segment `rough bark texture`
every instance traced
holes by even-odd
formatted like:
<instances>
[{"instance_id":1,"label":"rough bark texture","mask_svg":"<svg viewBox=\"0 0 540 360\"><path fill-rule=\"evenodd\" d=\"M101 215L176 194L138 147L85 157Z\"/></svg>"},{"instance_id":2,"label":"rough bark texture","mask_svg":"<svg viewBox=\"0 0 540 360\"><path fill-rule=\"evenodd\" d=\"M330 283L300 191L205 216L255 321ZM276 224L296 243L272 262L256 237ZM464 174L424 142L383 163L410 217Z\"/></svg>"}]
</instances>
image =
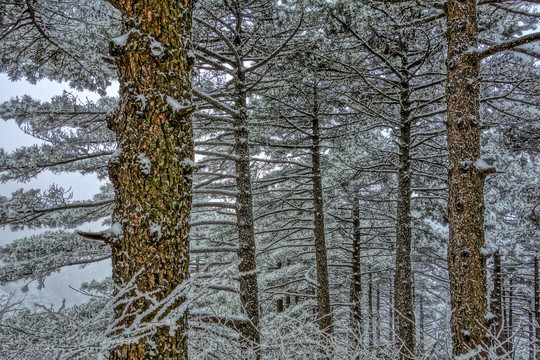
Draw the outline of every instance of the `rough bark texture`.
<instances>
[{"instance_id":1,"label":"rough bark texture","mask_svg":"<svg viewBox=\"0 0 540 360\"><path fill-rule=\"evenodd\" d=\"M312 126L312 146L311 150L312 160L312 175L314 206L314 232L317 273L317 281L318 285L317 290L318 320L320 329L327 337L327 345L331 345L331 338L333 330L329 291L329 284L327 258L327 252L325 236L324 210L322 180L320 158L320 133L318 111L319 107L319 103L317 91L317 85L314 85L314 96Z\"/></svg>"},{"instance_id":2,"label":"rough bark texture","mask_svg":"<svg viewBox=\"0 0 540 360\"><path fill-rule=\"evenodd\" d=\"M493 254L493 263L494 267L493 274L493 290L491 294L490 310L493 315L491 330L493 337L494 337L493 346L497 346L501 344L502 336L502 326L503 322L502 311L502 284L501 261L500 253L498 251ZM504 349L497 347L497 354L502 355Z\"/></svg>"},{"instance_id":3,"label":"rough bark texture","mask_svg":"<svg viewBox=\"0 0 540 360\"><path fill-rule=\"evenodd\" d=\"M115 205L111 235L113 275L116 295L114 307L113 341L119 343L110 351L110 359L187 359L187 317L181 306L186 298L174 292L188 276L189 254L189 224L191 203L193 144L190 114L194 109L191 103L191 82L190 75L193 59L188 56L191 39L192 1L181 2L166 0L110 1L122 14L124 35L111 43L111 53L115 56L118 67L120 86L120 103L116 114L110 117L108 125L115 132L119 150L110 162L109 172L115 193Z\"/></svg>"},{"instance_id":4,"label":"rough bark texture","mask_svg":"<svg viewBox=\"0 0 540 360\"><path fill-rule=\"evenodd\" d=\"M358 199L356 199L353 208L353 243L352 266L351 293L352 312L351 317L351 329L353 329L353 340L358 347L362 337L362 314L361 299L362 295L361 278L361 261L360 244L361 240L360 225L360 212Z\"/></svg>"},{"instance_id":5,"label":"rough bark texture","mask_svg":"<svg viewBox=\"0 0 540 360\"><path fill-rule=\"evenodd\" d=\"M406 53L406 47L402 39L401 44L402 51L401 64L401 71L404 79L399 85L399 94L401 106L400 113L399 152L397 215L396 242L395 291L395 306L396 344L400 352L399 359L410 359L414 357L415 339L415 319L413 297L413 280L411 262L411 239L412 235L411 226L411 160L410 156L411 146L411 120L410 99L411 91L409 83L408 63Z\"/></svg>"},{"instance_id":6,"label":"rough bark texture","mask_svg":"<svg viewBox=\"0 0 540 360\"><path fill-rule=\"evenodd\" d=\"M473 359L486 359L487 327L485 317L487 310L486 257L481 252L484 241L484 180L489 170L484 168L482 162L478 162L480 157L480 132L481 124L479 114L479 60L470 49L477 49L478 30L475 0L449 0L446 4L448 42L446 98L447 102L447 136L449 156L448 182L449 192L448 212L449 228L449 237L448 254L452 313L451 326L453 337L453 352L456 356L474 352Z\"/></svg>"}]
</instances>

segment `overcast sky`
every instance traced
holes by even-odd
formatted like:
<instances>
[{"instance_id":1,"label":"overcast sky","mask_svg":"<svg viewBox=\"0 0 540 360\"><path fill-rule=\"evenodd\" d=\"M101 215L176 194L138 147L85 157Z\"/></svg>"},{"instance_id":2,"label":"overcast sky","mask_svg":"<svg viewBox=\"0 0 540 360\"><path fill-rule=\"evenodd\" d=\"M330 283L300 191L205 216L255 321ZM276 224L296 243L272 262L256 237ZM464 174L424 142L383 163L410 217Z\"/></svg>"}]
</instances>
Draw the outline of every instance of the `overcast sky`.
<instances>
[{"instance_id":1,"label":"overcast sky","mask_svg":"<svg viewBox=\"0 0 540 360\"><path fill-rule=\"evenodd\" d=\"M65 297L67 305L84 302L88 298L69 288L69 286L77 288L81 283L95 278L101 279L110 274L110 262L106 261L101 263L89 265L83 269L72 267L64 269L59 273L53 275L46 281L44 290L39 291L35 289L35 283L29 286L30 290L25 296L19 291L26 282L20 282L0 287L0 291L7 293L16 292L18 297L26 296L26 304L31 305L37 303L59 306ZM8 196L18 188L45 188L54 183L67 189L71 188L73 192L73 199L88 199L98 192L100 184L96 177L87 175L69 174L55 175L49 172L44 172L36 179L28 183L21 184L16 182L0 183L0 195ZM65 90L69 90L68 85L46 81L42 81L35 85L23 81L11 82L5 74L0 74L0 103L9 100L10 98L27 94L36 99L47 101L56 95L60 95ZM7 151L11 151L20 146L27 146L38 143L35 139L21 131L13 121L5 121L0 119L0 146ZM25 231L13 233L7 229L0 229L0 246L4 245L14 239L34 233L34 231ZM98 98L97 94L89 92L78 92L78 96L82 99L94 100ZM113 95L117 92L117 88L112 87L108 94Z\"/></svg>"}]
</instances>

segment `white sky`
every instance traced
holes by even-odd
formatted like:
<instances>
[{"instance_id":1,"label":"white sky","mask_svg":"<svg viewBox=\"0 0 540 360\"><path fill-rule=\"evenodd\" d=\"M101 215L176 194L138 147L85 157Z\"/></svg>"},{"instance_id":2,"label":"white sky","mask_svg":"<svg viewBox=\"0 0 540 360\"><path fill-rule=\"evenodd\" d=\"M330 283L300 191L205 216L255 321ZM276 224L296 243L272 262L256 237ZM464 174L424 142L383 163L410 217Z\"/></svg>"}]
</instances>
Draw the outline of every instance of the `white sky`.
<instances>
[{"instance_id":1,"label":"white sky","mask_svg":"<svg viewBox=\"0 0 540 360\"><path fill-rule=\"evenodd\" d=\"M78 266L64 269L59 273L53 275L47 279L44 290L38 291L33 283L29 286L30 290L25 296L19 289L26 283L20 282L0 287L0 292L16 292L17 297L26 296L25 302L28 306L37 303L59 306L65 297L67 306L86 301L87 297L80 294L69 288L69 285L76 288L83 282L93 279L101 279L110 274L110 261L90 265L81 270ZM18 188L45 188L54 183L67 189L71 187L73 194L73 199L87 199L98 192L100 183L96 177L69 173L60 175L55 175L49 172L44 172L36 179L30 182L22 184L14 182L0 184L0 195L8 196ZM47 101L53 96L62 94L63 90L69 89L67 85L48 81L40 81L36 86L23 81L11 82L5 74L0 74L0 103L9 100L10 98L27 94L36 99ZM21 131L13 121L5 121L0 119L0 147L10 151L21 146L27 146L38 143L35 139ZM0 246L20 237L35 233L34 231L23 231L14 233L7 229L0 228ZM99 98L97 94L89 92L78 93L82 99L87 98L93 100ZM113 94L117 92L117 87L112 86L109 93Z\"/></svg>"}]
</instances>

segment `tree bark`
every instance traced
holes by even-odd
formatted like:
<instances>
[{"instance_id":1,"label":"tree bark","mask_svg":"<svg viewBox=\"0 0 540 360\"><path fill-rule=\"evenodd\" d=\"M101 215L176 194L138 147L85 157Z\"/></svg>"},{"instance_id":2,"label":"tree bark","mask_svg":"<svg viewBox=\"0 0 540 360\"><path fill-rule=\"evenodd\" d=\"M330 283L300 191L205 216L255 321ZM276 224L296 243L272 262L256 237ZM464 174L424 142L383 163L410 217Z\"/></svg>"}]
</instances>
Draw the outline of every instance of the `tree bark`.
<instances>
[{"instance_id":1,"label":"tree bark","mask_svg":"<svg viewBox=\"0 0 540 360\"><path fill-rule=\"evenodd\" d=\"M535 339L534 335L533 316L533 312L531 308L531 303L529 300L528 317L528 323L529 321L528 330L529 330L528 343L529 357L528 355L529 360L534 360L534 345Z\"/></svg>"},{"instance_id":2,"label":"tree bark","mask_svg":"<svg viewBox=\"0 0 540 360\"><path fill-rule=\"evenodd\" d=\"M493 263L494 267L493 274L493 290L491 296L490 310L493 316L491 329L494 340L491 345L497 347L496 351L498 355L502 355L504 352L500 345L502 342L502 327L503 323L502 304L502 283L501 260L500 252L496 251L493 256Z\"/></svg>"},{"instance_id":3,"label":"tree bark","mask_svg":"<svg viewBox=\"0 0 540 360\"><path fill-rule=\"evenodd\" d=\"M329 291L329 283L327 259L327 252L325 236L324 213L324 207L322 181L320 158L320 134L318 110L319 110L319 102L317 88L317 84L313 84L313 89L314 93L313 104L312 129L312 144L311 148L312 162L312 174L314 209L314 232L317 273L317 294L318 316L319 327L326 337L327 346L330 350L332 341L331 338L333 330Z\"/></svg>"},{"instance_id":4,"label":"tree bark","mask_svg":"<svg viewBox=\"0 0 540 360\"><path fill-rule=\"evenodd\" d=\"M368 317L369 321L368 326L368 330L369 348L372 349L374 345L374 335L373 302L373 276L370 268L370 272L368 276Z\"/></svg>"},{"instance_id":5,"label":"tree bark","mask_svg":"<svg viewBox=\"0 0 540 360\"><path fill-rule=\"evenodd\" d=\"M395 339L394 322L394 312L395 314L393 300L394 298L393 293L392 280L390 277L389 292L389 303L388 324L388 338L389 342L394 343Z\"/></svg>"},{"instance_id":6,"label":"tree bark","mask_svg":"<svg viewBox=\"0 0 540 360\"><path fill-rule=\"evenodd\" d=\"M358 199L355 199L353 207L353 243L352 266L351 293L352 312L351 317L351 328L353 331L352 336L355 343L355 348L361 343L362 335L362 314L361 299L362 295L361 278L361 261L360 244L361 240L360 225L360 212Z\"/></svg>"},{"instance_id":7,"label":"tree bark","mask_svg":"<svg viewBox=\"0 0 540 360\"><path fill-rule=\"evenodd\" d=\"M538 257L535 256L534 259L534 316L535 322L534 326L535 330L535 356L537 360L540 360L540 350L539 352L540 344L540 294L539 271L539 262Z\"/></svg>"},{"instance_id":8,"label":"tree bark","mask_svg":"<svg viewBox=\"0 0 540 360\"><path fill-rule=\"evenodd\" d=\"M485 176L492 170L485 167L480 158L480 135L481 123L479 113L479 59L469 50L478 48L478 32L476 0L449 0L445 5L447 20L448 43L446 96L447 102L447 135L449 158L448 180L449 194L448 210L449 236L448 255L452 314L451 325L453 336L453 352L455 356L471 353L474 359L486 359L487 327L485 316L487 311L486 258L481 251L484 241L484 201L483 197Z\"/></svg>"},{"instance_id":9,"label":"tree bark","mask_svg":"<svg viewBox=\"0 0 540 360\"><path fill-rule=\"evenodd\" d=\"M419 331L419 341L420 351L422 354L425 350L424 348L425 338L425 321L424 302L424 298L421 294L419 297Z\"/></svg>"},{"instance_id":10,"label":"tree bark","mask_svg":"<svg viewBox=\"0 0 540 360\"><path fill-rule=\"evenodd\" d=\"M242 262L238 266L240 274L239 280L240 286L240 295L243 311L250 321L241 330L242 336L250 342L249 346L253 348L257 354L257 358L260 358L259 304L258 297L258 284L256 270L256 251L253 210L253 199L251 183L249 135L247 120L247 98L244 68L239 68L235 79L236 99L236 109L239 114L234 120L235 154L237 158L235 162L237 176L236 181L238 193L236 213L239 244L238 255Z\"/></svg>"},{"instance_id":11,"label":"tree bark","mask_svg":"<svg viewBox=\"0 0 540 360\"><path fill-rule=\"evenodd\" d=\"M400 112L399 153L398 178L398 188L396 241L395 288L395 296L394 303L395 308L396 344L400 352L399 359L405 360L414 358L415 340L415 318L413 298L413 281L411 261L411 241L412 235L410 214L411 210L411 160L410 156L411 146L411 120L410 99L411 91L409 83L408 61L406 53L407 48L402 38L400 42L402 54L401 59L401 71L404 78L399 87Z\"/></svg>"},{"instance_id":12,"label":"tree bark","mask_svg":"<svg viewBox=\"0 0 540 360\"><path fill-rule=\"evenodd\" d=\"M185 310L181 306L186 299L178 289L189 276L189 240L193 162L192 122L189 115L195 109L191 102L191 68L194 60L188 55L191 45L192 1L181 2L166 0L110 1L122 14L124 35L111 42L111 54L115 56L118 68L120 87L120 102L117 112L108 119L108 126L116 135L118 150L110 161L109 174L115 193L115 204L112 227L108 232L112 249L113 280L115 285L114 318L110 359L187 359L187 318Z\"/></svg>"},{"instance_id":13,"label":"tree bark","mask_svg":"<svg viewBox=\"0 0 540 360\"><path fill-rule=\"evenodd\" d=\"M509 268L509 277L507 294L508 298L508 308L507 333L506 337L507 341L507 350L508 354L512 354L513 350L513 342L512 340L513 332L513 280L512 275L513 269ZM513 359L513 357L515 356L511 355Z\"/></svg>"},{"instance_id":14,"label":"tree bark","mask_svg":"<svg viewBox=\"0 0 540 360\"><path fill-rule=\"evenodd\" d=\"M376 338L376 342L378 346L381 344L381 325L380 321L381 317L380 314L381 310L380 303L380 283L378 280L376 287L376 329L377 329L376 333L377 337Z\"/></svg>"}]
</instances>

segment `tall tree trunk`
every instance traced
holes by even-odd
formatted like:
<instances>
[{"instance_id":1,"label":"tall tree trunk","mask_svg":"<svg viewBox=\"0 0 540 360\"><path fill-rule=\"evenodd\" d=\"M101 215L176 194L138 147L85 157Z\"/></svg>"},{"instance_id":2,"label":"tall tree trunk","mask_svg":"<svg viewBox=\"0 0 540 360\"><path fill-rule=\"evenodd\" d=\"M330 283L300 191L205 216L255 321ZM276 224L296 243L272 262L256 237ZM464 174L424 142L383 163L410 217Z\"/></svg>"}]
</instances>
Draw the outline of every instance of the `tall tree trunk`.
<instances>
[{"instance_id":1,"label":"tall tree trunk","mask_svg":"<svg viewBox=\"0 0 540 360\"><path fill-rule=\"evenodd\" d=\"M501 257L499 251L496 251L493 256L493 263L494 267L493 272L493 289L491 296L490 310L493 316L491 330L494 340L491 346L498 346L496 351L498 355L502 355L504 352L500 345L502 340L502 327L503 323L502 304L502 282L501 261Z\"/></svg>"},{"instance_id":2,"label":"tall tree trunk","mask_svg":"<svg viewBox=\"0 0 540 360\"><path fill-rule=\"evenodd\" d=\"M355 198L353 208L353 243L352 266L351 295L352 310L351 319L351 328L353 332L352 336L355 343L356 347L361 343L362 335L362 314L361 299L362 295L361 276L361 261L360 244L361 240L360 225L360 212L358 199Z\"/></svg>"},{"instance_id":3,"label":"tall tree trunk","mask_svg":"<svg viewBox=\"0 0 540 360\"><path fill-rule=\"evenodd\" d=\"M453 354L457 356L475 351L474 359L487 359L487 326L485 317L487 312L486 259L481 251L484 241L484 201L483 197L485 176L491 171L480 159L480 134L481 124L479 112L479 59L470 49L478 49L478 32L476 0L450 0L445 3L446 7L448 42L446 99L447 103L447 135L449 159L448 181L449 191L448 213L449 227L449 237L448 254L452 313L451 326L453 337Z\"/></svg>"},{"instance_id":4,"label":"tall tree trunk","mask_svg":"<svg viewBox=\"0 0 540 360\"><path fill-rule=\"evenodd\" d=\"M393 292L392 279L390 276L389 293L389 298L388 296L389 302L388 324L388 339L390 343L394 343L395 338L394 323L394 312L395 314L393 300L394 299Z\"/></svg>"},{"instance_id":5,"label":"tall tree trunk","mask_svg":"<svg viewBox=\"0 0 540 360\"><path fill-rule=\"evenodd\" d=\"M245 74L243 69L238 69L235 83L236 95L236 109L239 115L234 118L234 128L236 164L237 204L236 212L237 216L237 227L239 243L238 254L241 261L238 266L240 274L239 280L240 286L240 297L243 310L249 320L247 324L241 328L242 337L250 342L249 346L254 348L259 359L260 355L259 307L258 296L258 284L256 270L256 249L254 231L253 202L251 182L249 136L247 120L247 96L245 82Z\"/></svg>"},{"instance_id":6,"label":"tall tree trunk","mask_svg":"<svg viewBox=\"0 0 540 360\"><path fill-rule=\"evenodd\" d=\"M422 353L426 350L424 349L425 337L425 321L424 302L424 298L421 294L418 299L419 303L419 326L420 330L419 335L419 340L420 352Z\"/></svg>"},{"instance_id":7,"label":"tall tree trunk","mask_svg":"<svg viewBox=\"0 0 540 360\"><path fill-rule=\"evenodd\" d=\"M513 332L513 280L512 275L513 269L509 268L509 281L507 293L508 299L508 318L507 325L508 323L507 338L507 353L512 354L512 359L514 357L512 353L513 351L513 338L512 340Z\"/></svg>"},{"instance_id":8,"label":"tall tree trunk","mask_svg":"<svg viewBox=\"0 0 540 360\"><path fill-rule=\"evenodd\" d=\"M280 297L277 299L276 306L277 313L282 313L284 310L284 306L283 299ZM277 264L277 268L278 270L282 268L282 264L281 261L278 261Z\"/></svg>"},{"instance_id":9,"label":"tall tree trunk","mask_svg":"<svg viewBox=\"0 0 540 360\"><path fill-rule=\"evenodd\" d=\"M540 300L540 294L539 271L539 261L537 255L534 258L534 316L535 324L534 322L535 332L535 355L537 360L540 360Z\"/></svg>"},{"instance_id":10,"label":"tall tree trunk","mask_svg":"<svg viewBox=\"0 0 540 360\"><path fill-rule=\"evenodd\" d=\"M403 39L401 39L401 49L403 53L401 61L401 71L404 79L401 83L399 89L400 105L401 103L400 116L399 149L397 214L396 242L395 286L395 318L397 338L396 343L400 353L399 360L405 360L414 358L415 338L415 319L413 297L413 280L411 262L411 239L412 235L411 226L411 160L410 156L411 146L411 124L410 97L411 91L409 83L408 62L406 53L407 49Z\"/></svg>"},{"instance_id":11,"label":"tall tree trunk","mask_svg":"<svg viewBox=\"0 0 540 360\"><path fill-rule=\"evenodd\" d=\"M325 334L328 348L331 348L332 324L332 318L329 291L329 282L327 260L327 251L325 238L324 209L322 181L320 158L320 147L319 102L317 88L317 83L312 86L314 91L313 106L312 129L312 145L311 149L312 161L312 175L314 206L314 232L317 273L317 294L318 316L319 328Z\"/></svg>"},{"instance_id":12,"label":"tall tree trunk","mask_svg":"<svg viewBox=\"0 0 540 360\"><path fill-rule=\"evenodd\" d=\"M376 340L377 345L380 346L381 342L381 326L380 321L381 317L380 314L381 310L380 303L380 281L378 281L376 287L376 330L377 328L376 335L377 335Z\"/></svg>"},{"instance_id":13,"label":"tall tree trunk","mask_svg":"<svg viewBox=\"0 0 540 360\"><path fill-rule=\"evenodd\" d=\"M186 299L177 289L188 276L189 258L189 240L193 162L192 122L189 115L195 109L191 103L191 68L194 60L187 55L191 45L192 0L181 2L169 0L109 0L121 12L124 35L111 43L111 52L115 57L118 68L120 87L120 102L117 112L109 118L108 126L116 135L119 150L109 164L109 175L115 191L115 203L112 228L106 232L112 248L113 279L115 286L113 337L114 347L110 353L110 359L187 359L187 319L183 310L178 309Z\"/></svg>"},{"instance_id":14,"label":"tall tree trunk","mask_svg":"<svg viewBox=\"0 0 540 360\"><path fill-rule=\"evenodd\" d=\"M535 343L533 320L533 312L531 308L531 304L529 300L528 316L528 320L529 324L528 328L529 332L528 340L529 360L534 360L534 341Z\"/></svg>"},{"instance_id":15,"label":"tall tree trunk","mask_svg":"<svg viewBox=\"0 0 540 360\"><path fill-rule=\"evenodd\" d=\"M369 321L368 326L368 330L369 348L372 349L374 345L374 330L373 307L373 276L370 268L370 270L368 278L368 317Z\"/></svg>"}]
</instances>

